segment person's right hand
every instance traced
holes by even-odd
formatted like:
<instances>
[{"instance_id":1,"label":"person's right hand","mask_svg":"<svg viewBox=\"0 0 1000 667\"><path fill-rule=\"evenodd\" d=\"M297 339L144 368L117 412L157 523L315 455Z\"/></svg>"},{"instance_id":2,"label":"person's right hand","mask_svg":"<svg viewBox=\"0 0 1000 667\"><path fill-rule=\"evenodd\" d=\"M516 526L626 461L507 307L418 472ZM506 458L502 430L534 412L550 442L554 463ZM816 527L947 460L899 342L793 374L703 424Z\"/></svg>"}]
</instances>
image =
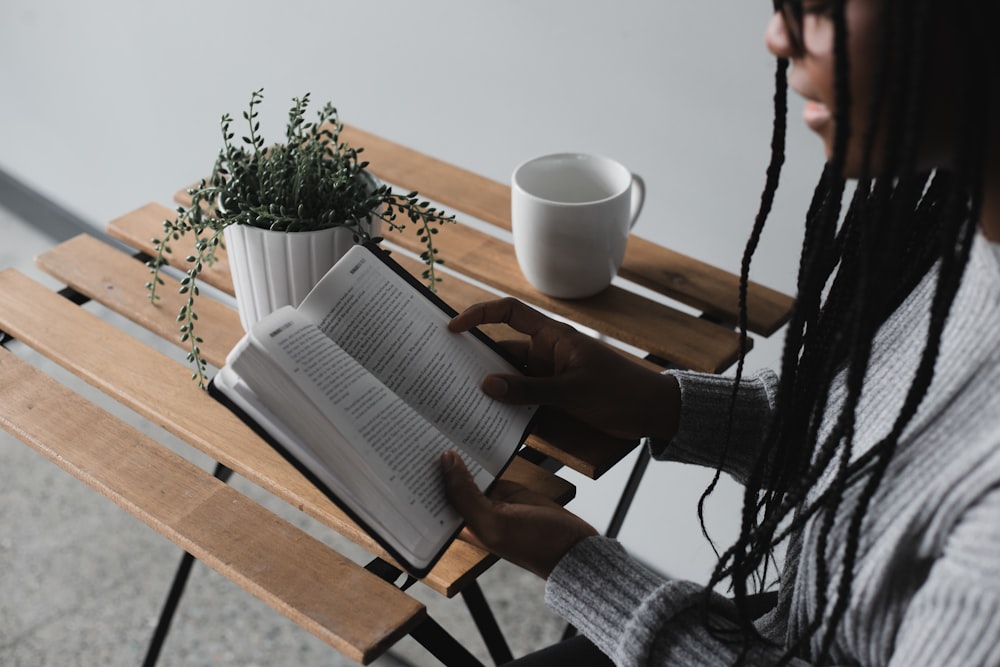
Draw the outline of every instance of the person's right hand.
<instances>
[{"instance_id":1,"label":"person's right hand","mask_svg":"<svg viewBox=\"0 0 1000 667\"><path fill-rule=\"evenodd\" d=\"M497 481L487 497L480 491L459 456L454 452L445 452L440 459L448 499L466 522L467 538L472 542L546 579L560 559L578 542L598 533L591 525L555 502L514 482L502 479Z\"/></svg>"},{"instance_id":2,"label":"person's right hand","mask_svg":"<svg viewBox=\"0 0 1000 667\"><path fill-rule=\"evenodd\" d=\"M459 333L485 323L504 323L531 338L525 343L511 346L513 351L525 365L528 375L491 375L483 379L482 388L486 394L500 401L515 404L538 404L556 407L612 436L626 438L650 437L669 438L674 434L680 403L679 390L675 379L631 361L607 346L567 325L549 318L519 301L509 298L473 305L450 321L449 330Z\"/></svg>"}]
</instances>

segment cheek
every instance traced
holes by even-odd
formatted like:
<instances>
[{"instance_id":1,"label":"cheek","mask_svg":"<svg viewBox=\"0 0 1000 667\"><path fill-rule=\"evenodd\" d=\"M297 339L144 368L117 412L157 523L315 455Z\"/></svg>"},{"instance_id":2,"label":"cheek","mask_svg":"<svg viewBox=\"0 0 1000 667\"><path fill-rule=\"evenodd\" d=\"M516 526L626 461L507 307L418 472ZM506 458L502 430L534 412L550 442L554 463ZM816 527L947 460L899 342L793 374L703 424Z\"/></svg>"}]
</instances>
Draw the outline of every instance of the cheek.
<instances>
[{"instance_id":1,"label":"cheek","mask_svg":"<svg viewBox=\"0 0 1000 667\"><path fill-rule=\"evenodd\" d=\"M875 91L875 69L880 57L878 41L876 36L879 31L873 3L848 3L848 55L851 102L851 118L853 126L852 135L863 136L868 130ZM880 123L880 127L884 127L886 123Z\"/></svg>"},{"instance_id":2,"label":"cheek","mask_svg":"<svg viewBox=\"0 0 1000 667\"><path fill-rule=\"evenodd\" d=\"M858 137L867 136L871 122L872 106L874 90L874 83L870 76L851 76L851 110L852 134ZM879 128L885 128L885 122L879 123Z\"/></svg>"}]
</instances>

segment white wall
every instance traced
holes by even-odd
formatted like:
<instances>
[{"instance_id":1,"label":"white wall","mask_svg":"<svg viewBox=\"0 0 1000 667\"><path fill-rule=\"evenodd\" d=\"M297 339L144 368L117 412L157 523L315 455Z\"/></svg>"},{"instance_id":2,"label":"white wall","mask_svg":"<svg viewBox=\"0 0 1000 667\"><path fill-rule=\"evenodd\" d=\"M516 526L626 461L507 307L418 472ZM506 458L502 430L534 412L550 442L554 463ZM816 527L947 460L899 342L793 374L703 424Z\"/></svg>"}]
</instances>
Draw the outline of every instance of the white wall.
<instances>
[{"instance_id":1,"label":"white wall","mask_svg":"<svg viewBox=\"0 0 1000 667\"><path fill-rule=\"evenodd\" d=\"M763 47L763 31L770 11L768 2L684 0L503 0L346 1L182 0L154 3L131 0L3 0L0 13L0 167L97 225L152 200L168 203L174 189L207 172L218 147L218 117L226 111L238 118L252 90L264 86L266 99L261 115L265 134L278 140L291 97L310 91L316 102L333 101L346 121L503 182L518 161L538 153L560 150L599 152L617 158L645 177L650 194L635 233L696 257L735 270L758 202L769 151L773 62ZM694 502L708 478L700 471L654 463L621 538L642 558L671 574L703 580L715 560L694 519ZM792 103L789 160L773 221L759 251L754 278L786 292L793 288L801 216L819 169L818 144L800 128L798 106ZM580 496L571 507L603 527L627 469L625 465L598 484L580 481ZM711 505L713 529L723 543L731 534L736 491L727 485ZM779 343L758 344L750 366L774 365Z\"/></svg>"}]
</instances>

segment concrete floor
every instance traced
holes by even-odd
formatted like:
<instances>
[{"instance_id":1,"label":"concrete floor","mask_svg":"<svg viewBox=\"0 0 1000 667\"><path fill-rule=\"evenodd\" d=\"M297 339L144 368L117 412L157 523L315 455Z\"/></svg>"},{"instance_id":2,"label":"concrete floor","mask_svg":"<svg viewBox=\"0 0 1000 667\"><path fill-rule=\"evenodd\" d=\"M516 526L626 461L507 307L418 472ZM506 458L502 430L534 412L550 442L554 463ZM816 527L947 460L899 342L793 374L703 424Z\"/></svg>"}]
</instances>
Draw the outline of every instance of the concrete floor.
<instances>
[{"instance_id":1,"label":"concrete floor","mask_svg":"<svg viewBox=\"0 0 1000 667\"><path fill-rule=\"evenodd\" d=\"M7 667L93 665L140 665L181 554L180 549L19 441L0 430L0 665ZM204 565L197 564L158 663L163 666L344 665L355 664ZM515 657L554 642L562 632L562 623L542 604L543 581L502 562L480 580ZM33 257L54 242L6 209L0 208L0 268L14 267L44 283L59 287L33 266ZM7 348L41 367L115 414L210 470L212 462L52 365L15 340ZM410 591L427 605L432 616L488 665L488 654L461 599L446 600L418 584ZM362 563L366 554L248 481L234 475L233 487ZM388 655L374 663L380 667L438 664L421 646L406 638Z\"/></svg>"}]
</instances>

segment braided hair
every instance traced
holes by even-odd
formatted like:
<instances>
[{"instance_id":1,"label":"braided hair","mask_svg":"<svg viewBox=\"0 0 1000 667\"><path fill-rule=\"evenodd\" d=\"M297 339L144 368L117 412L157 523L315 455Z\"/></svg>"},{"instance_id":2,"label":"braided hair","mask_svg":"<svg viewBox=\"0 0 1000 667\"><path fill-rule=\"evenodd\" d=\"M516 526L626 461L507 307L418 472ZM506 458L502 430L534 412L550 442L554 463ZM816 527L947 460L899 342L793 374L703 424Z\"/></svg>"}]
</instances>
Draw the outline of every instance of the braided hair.
<instances>
[{"instance_id":1,"label":"braided hair","mask_svg":"<svg viewBox=\"0 0 1000 667\"><path fill-rule=\"evenodd\" d=\"M741 663L754 639L760 639L749 614L748 597L764 585L775 547L814 519L820 556L814 582L818 597L815 615L778 664L803 655L819 663L827 662L834 635L848 607L863 522L905 430L931 384L944 326L969 256L980 213L988 103L976 86L989 76L988 38L982 14L990 0L955 0L948 9L973 33L955 43L957 66L967 72L954 105L963 111L961 125L956 127L953 163L930 173L921 169L917 156L930 38L936 27L932 11L934 0L883 0L872 98L867 103L868 124L861 139L862 163L855 188L846 207L844 169L851 129L845 0L832 0L836 134L832 150L807 212L797 280L797 300L787 328L774 416L761 453L746 482L741 530L734 544L721 554L706 590L728 580L740 615ZM902 406L888 434L860 456L854 456L855 417L878 328L933 266L937 271L925 346ZM751 262L777 190L784 155L787 103L787 60L779 58L776 69L772 155L760 204L740 270L739 329L745 351L748 276ZM837 545L835 574L830 571L831 536L836 516L846 516L846 539ZM842 373L846 398L834 414L827 414L831 386ZM742 357L737 365L733 404L743 372ZM709 622L714 632L725 634L719 624Z\"/></svg>"}]
</instances>

